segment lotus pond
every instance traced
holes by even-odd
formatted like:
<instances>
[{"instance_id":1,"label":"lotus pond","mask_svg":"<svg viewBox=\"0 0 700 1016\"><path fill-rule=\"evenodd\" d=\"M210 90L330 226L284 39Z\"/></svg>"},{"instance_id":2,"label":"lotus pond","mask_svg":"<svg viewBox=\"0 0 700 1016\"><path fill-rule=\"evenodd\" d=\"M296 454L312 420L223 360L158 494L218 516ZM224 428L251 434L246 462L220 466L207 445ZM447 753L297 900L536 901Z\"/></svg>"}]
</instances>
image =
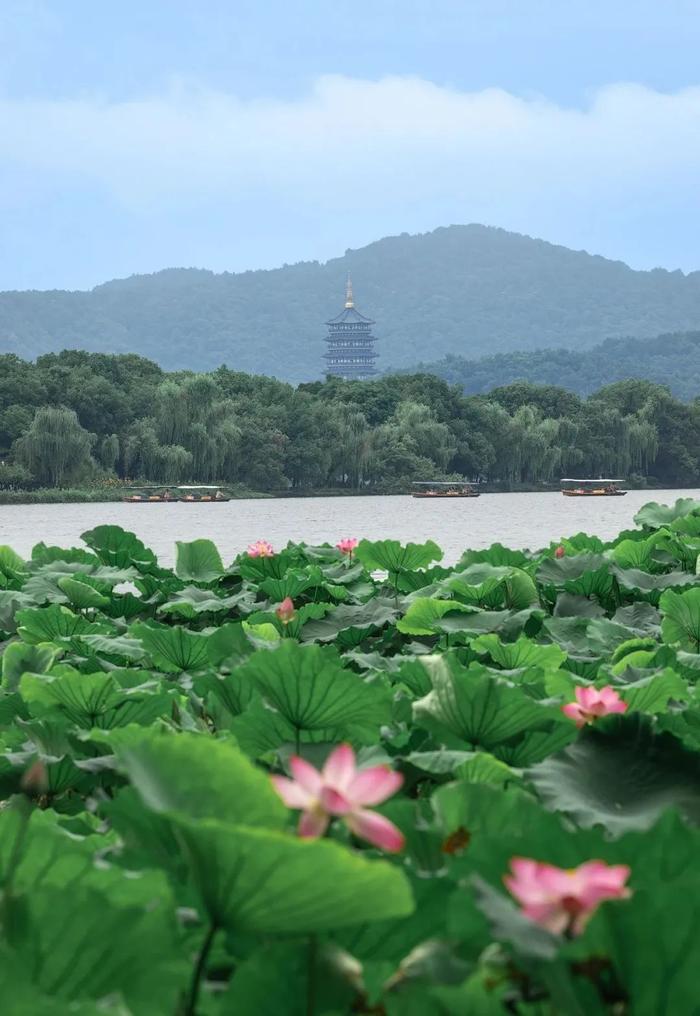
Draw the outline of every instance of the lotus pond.
<instances>
[{"instance_id":1,"label":"lotus pond","mask_svg":"<svg viewBox=\"0 0 700 1016\"><path fill-rule=\"evenodd\" d=\"M443 568L439 546L345 539L336 547L256 543L227 566L208 539L178 544L175 569L164 568L136 536L112 525L85 532L81 549L37 544L28 560L0 546L0 991L7 1016L313 1016L498 1016L683 1016L697 1011L700 778L700 502L680 500L672 508L649 503L636 516L637 527L608 542L580 533L533 554L494 545Z\"/></svg>"}]
</instances>

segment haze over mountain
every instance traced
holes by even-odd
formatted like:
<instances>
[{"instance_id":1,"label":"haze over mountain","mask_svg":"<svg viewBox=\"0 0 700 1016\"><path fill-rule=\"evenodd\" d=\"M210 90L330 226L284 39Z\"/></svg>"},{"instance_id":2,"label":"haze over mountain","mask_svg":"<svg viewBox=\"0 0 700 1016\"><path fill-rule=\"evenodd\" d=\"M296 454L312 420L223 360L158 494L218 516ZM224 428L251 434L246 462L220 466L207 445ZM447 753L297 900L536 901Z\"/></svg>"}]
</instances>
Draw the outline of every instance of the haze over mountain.
<instances>
[{"instance_id":1,"label":"haze over mountain","mask_svg":"<svg viewBox=\"0 0 700 1016\"><path fill-rule=\"evenodd\" d=\"M326 320L341 309L346 273L352 273L357 309L376 320L380 369L403 368L453 355L471 358L554 347L580 350L590 348L610 337L631 336L642 338L700 328L700 272L633 270L623 263L490 227L472 225L443 227L427 234L388 237L325 263L305 262L273 270L218 274L198 269L175 269L109 282L90 291L0 292L0 352L14 352L26 358L65 348L139 353L170 369L209 370L225 362L231 368L300 381L320 377Z\"/></svg>"}]
</instances>

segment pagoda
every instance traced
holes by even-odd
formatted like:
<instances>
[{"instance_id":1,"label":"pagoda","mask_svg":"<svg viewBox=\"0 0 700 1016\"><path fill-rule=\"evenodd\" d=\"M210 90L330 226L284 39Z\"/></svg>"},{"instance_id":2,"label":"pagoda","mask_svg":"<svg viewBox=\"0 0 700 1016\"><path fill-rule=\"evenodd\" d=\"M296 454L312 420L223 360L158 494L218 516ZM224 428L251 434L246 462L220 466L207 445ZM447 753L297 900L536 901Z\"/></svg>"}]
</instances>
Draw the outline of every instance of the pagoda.
<instances>
[{"instance_id":1,"label":"pagoda","mask_svg":"<svg viewBox=\"0 0 700 1016\"><path fill-rule=\"evenodd\" d=\"M327 322L328 334L325 340L328 345L328 349L324 356L326 363L325 373L330 376L340 377L349 380L367 380L378 374L373 362L378 358L373 348L376 339L372 334L373 321L359 313L355 307L351 280L348 275L344 310L338 315Z\"/></svg>"}]
</instances>

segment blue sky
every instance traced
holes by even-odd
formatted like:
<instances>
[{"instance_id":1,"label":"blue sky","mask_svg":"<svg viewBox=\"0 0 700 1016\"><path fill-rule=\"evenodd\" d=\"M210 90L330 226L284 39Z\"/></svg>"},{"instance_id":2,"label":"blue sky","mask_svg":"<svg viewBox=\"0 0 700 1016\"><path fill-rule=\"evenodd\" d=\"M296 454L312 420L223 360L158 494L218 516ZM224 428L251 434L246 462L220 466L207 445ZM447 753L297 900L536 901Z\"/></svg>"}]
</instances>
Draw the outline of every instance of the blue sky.
<instances>
[{"instance_id":1,"label":"blue sky","mask_svg":"<svg viewBox=\"0 0 700 1016\"><path fill-rule=\"evenodd\" d=\"M270 0L119 0L2 0L0 18L0 288L85 288L114 277L181 264L236 271L314 258L323 260L391 233L425 231L451 222L485 222L624 260L636 267L700 268L700 59L700 21L696 0L539 0L353 0L274 2Z\"/></svg>"}]
</instances>

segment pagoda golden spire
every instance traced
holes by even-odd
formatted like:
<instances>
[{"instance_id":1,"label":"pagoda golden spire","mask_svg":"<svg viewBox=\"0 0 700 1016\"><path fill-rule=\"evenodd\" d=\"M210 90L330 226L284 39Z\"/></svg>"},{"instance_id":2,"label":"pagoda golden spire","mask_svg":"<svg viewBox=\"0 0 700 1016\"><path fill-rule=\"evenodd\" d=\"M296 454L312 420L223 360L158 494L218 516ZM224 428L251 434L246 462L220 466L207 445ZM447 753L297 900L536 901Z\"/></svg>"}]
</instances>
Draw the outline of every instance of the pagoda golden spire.
<instances>
[{"instance_id":1,"label":"pagoda golden spire","mask_svg":"<svg viewBox=\"0 0 700 1016\"><path fill-rule=\"evenodd\" d=\"M352 283L351 278L348 272L346 287L346 293L345 308L349 309L354 307L354 303Z\"/></svg>"}]
</instances>

